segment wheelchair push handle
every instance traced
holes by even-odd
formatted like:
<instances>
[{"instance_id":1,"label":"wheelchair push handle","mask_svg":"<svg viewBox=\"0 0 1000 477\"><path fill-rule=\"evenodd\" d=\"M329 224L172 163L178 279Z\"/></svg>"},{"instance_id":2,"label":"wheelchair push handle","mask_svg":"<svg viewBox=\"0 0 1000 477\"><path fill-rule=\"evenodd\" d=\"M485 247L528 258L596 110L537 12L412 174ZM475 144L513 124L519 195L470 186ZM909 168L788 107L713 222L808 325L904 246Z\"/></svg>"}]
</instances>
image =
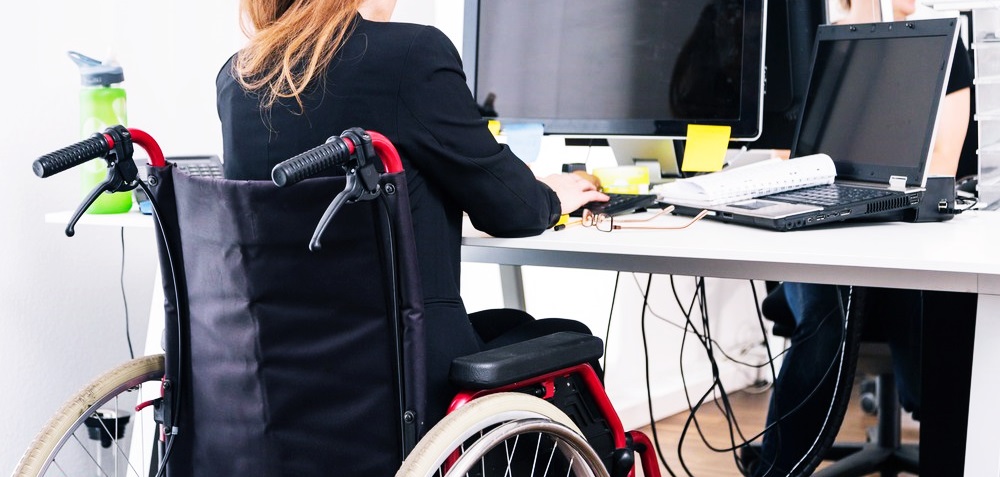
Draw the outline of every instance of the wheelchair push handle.
<instances>
[{"instance_id":1,"label":"wheelchair push handle","mask_svg":"<svg viewBox=\"0 0 1000 477\"><path fill-rule=\"evenodd\" d=\"M77 208L65 230L66 236L74 236L76 223L102 193L127 192L139 187L149 194L145 185L139 178L138 169L133 159L134 145L140 145L149 155L151 166L161 167L166 164L160 147L152 137L140 130L127 128L121 125L108 127L103 133L96 133L89 138L40 157L32 163L33 172L39 177L45 178L95 159L103 157L107 164L107 177L91 190Z\"/></svg>"},{"instance_id":2,"label":"wheelchair push handle","mask_svg":"<svg viewBox=\"0 0 1000 477\"><path fill-rule=\"evenodd\" d=\"M342 166L346 169L345 188L336 195L323 214L315 229L308 248L314 251L321 248L320 237L329 225L335 214L346 204L375 199L383 193L379 173L374 164L380 160L386 173L402 173L402 165L397 151L388 139L379 133L358 128L352 128L344 131L340 136L330 137L326 143L280 163L272 169L272 181L279 187L289 186L336 166Z\"/></svg>"},{"instance_id":3,"label":"wheelchair push handle","mask_svg":"<svg viewBox=\"0 0 1000 477\"><path fill-rule=\"evenodd\" d=\"M94 133L91 137L42 156L35 160L32 165L33 172L40 178L45 178L85 163L93 159L104 157L115 151L117 146L127 153L130 160L134 142L144 148L150 156L150 163L155 166L161 166L165 164L162 152L156 142L147 134L141 130L119 126L113 126L100 133Z\"/></svg>"},{"instance_id":4,"label":"wheelchair push handle","mask_svg":"<svg viewBox=\"0 0 1000 477\"><path fill-rule=\"evenodd\" d=\"M35 175L41 178L45 178L84 163L90 160L103 156L111 151L115 143L109 134L96 133L89 138L42 156L33 162L32 167Z\"/></svg>"},{"instance_id":5,"label":"wheelchair push handle","mask_svg":"<svg viewBox=\"0 0 1000 477\"><path fill-rule=\"evenodd\" d=\"M316 175L327 169L337 166L345 165L355 150L354 143L339 137L332 137L324 144L316 147L293 157L280 163L273 168L271 174L273 182L280 187L289 186Z\"/></svg>"},{"instance_id":6,"label":"wheelchair push handle","mask_svg":"<svg viewBox=\"0 0 1000 477\"><path fill-rule=\"evenodd\" d=\"M356 127L343 132L340 136L330 137L325 144L321 145L281 162L272 169L272 182L281 187L290 186L337 166L345 166L351 169L365 165L366 159L373 157L380 159L386 172L392 173L401 172L402 168L398 153L395 148L385 136L375 131L366 131ZM363 152L359 154L359 146Z\"/></svg>"}]
</instances>

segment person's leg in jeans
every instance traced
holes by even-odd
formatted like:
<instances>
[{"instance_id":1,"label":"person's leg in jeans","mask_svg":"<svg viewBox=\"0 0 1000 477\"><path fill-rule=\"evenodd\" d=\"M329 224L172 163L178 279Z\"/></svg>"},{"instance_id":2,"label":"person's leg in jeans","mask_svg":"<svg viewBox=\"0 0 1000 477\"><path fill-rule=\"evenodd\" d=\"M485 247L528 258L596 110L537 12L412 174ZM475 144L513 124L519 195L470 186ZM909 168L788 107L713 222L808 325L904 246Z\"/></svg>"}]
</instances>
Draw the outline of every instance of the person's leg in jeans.
<instances>
[{"instance_id":1,"label":"person's leg in jeans","mask_svg":"<svg viewBox=\"0 0 1000 477\"><path fill-rule=\"evenodd\" d=\"M891 351L894 378L899 399L904 409L912 413L915 419L919 419L921 379L921 345L924 292L917 290L889 289L884 288L867 288L865 314L869 318L866 323L873 326L880 326Z\"/></svg>"},{"instance_id":2,"label":"person's leg in jeans","mask_svg":"<svg viewBox=\"0 0 1000 477\"><path fill-rule=\"evenodd\" d=\"M847 288L838 286L794 283L784 282L782 286L796 323L789 350L785 353L780 371L774 385L767 418L770 429L763 437L761 455L754 470L754 475L783 476L793 472L801 472L799 462L814 444L824 425L839 427L839 423L825 423L830 406L837 376L837 358L843 336L843 318L846 307Z\"/></svg>"}]
</instances>

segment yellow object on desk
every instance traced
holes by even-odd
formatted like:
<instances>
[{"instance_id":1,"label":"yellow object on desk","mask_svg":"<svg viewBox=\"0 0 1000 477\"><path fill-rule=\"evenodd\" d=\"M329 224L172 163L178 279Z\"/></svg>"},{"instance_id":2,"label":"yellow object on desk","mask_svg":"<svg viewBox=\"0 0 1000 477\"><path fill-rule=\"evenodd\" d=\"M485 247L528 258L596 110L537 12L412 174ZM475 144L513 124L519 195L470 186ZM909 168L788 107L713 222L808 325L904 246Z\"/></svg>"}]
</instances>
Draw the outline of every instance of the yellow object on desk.
<instances>
[{"instance_id":1,"label":"yellow object on desk","mask_svg":"<svg viewBox=\"0 0 1000 477\"><path fill-rule=\"evenodd\" d=\"M731 126L705 125L689 124L687 132L687 138L681 168L683 172L712 172L721 170L724 163L726 151L730 140Z\"/></svg>"},{"instance_id":2,"label":"yellow object on desk","mask_svg":"<svg viewBox=\"0 0 1000 477\"><path fill-rule=\"evenodd\" d=\"M640 166L620 166L618 167L602 168L594 169L593 173L600 181L603 192L607 193L630 194L645 194L649 192L649 172L647 168Z\"/></svg>"},{"instance_id":3,"label":"yellow object on desk","mask_svg":"<svg viewBox=\"0 0 1000 477\"><path fill-rule=\"evenodd\" d=\"M569 220L569 214L562 214L556 224L553 227L554 230L557 231L564 229L567 225Z\"/></svg>"}]
</instances>

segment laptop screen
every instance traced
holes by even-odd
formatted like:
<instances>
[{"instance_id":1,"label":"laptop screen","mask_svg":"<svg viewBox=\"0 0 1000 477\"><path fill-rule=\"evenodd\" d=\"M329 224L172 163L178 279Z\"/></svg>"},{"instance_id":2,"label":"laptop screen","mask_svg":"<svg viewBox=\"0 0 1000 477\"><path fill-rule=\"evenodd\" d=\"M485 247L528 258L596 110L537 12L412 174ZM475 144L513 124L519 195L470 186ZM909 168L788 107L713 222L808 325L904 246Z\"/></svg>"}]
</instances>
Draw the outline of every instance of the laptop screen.
<instances>
[{"instance_id":1,"label":"laptop screen","mask_svg":"<svg viewBox=\"0 0 1000 477\"><path fill-rule=\"evenodd\" d=\"M856 25L824 25L818 30L812 72L793 150L793 158L823 152L835 161L838 179L887 183L890 176L906 176L907 186L922 187L933 141L938 106L943 96L956 38L956 20L941 19Z\"/></svg>"}]
</instances>

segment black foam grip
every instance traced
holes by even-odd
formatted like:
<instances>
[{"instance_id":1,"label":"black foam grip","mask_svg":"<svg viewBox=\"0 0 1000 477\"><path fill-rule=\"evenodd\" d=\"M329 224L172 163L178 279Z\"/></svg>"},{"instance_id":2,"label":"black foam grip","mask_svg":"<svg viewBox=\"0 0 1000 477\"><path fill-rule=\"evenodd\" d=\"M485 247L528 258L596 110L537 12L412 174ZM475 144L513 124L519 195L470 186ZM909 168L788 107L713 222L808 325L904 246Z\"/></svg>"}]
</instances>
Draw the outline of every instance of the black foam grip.
<instances>
[{"instance_id":1,"label":"black foam grip","mask_svg":"<svg viewBox=\"0 0 1000 477\"><path fill-rule=\"evenodd\" d=\"M272 181L279 187L289 186L308 178L312 177L332 167L345 164L350 157L351 153L344 140L338 137L332 139L328 142L280 163L272 169Z\"/></svg>"},{"instance_id":2,"label":"black foam grip","mask_svg":"<svg viewBox=\"0 0 1000 477\"><path fill-rule=\"evenodd\" d=\"M33 162L32 169L38 177L44 178L71 168L107 154L110 150L107 139L102 134L98 133L89 138L56 151L42 156Z\"/></svg>"}]
</instances>

